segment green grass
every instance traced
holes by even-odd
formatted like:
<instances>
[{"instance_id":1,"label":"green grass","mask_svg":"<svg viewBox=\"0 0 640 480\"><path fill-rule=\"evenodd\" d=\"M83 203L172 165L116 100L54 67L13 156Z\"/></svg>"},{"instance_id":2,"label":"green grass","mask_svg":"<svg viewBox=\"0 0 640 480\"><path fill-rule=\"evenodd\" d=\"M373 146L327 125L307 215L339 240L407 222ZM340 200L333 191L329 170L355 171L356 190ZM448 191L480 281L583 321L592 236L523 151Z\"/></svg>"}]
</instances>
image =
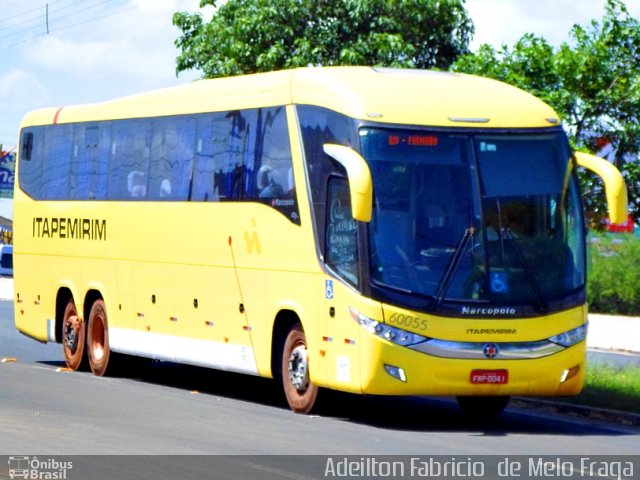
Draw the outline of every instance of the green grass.
<instances>
[{"instance_id":1,"label":"green grass","mask_svg":"<svg viewBox=\"0 0 640 480\"><path fill-rule=\"evenodd\" d=\"M617 314L636 316L640 316L640 237L635 237L630 235L590 234L589 248L590 260L587 287L588 300L591 311L600 313Z\"/></svg>"},{"instance_id":2,"label":"green grass","mask_svg":"<svg viewBox=\"0 0 640 480\"><path fill-rule=\"evenodd\" d=\"M640 414L640 366L631 366L619 367L595 362L588 364L585 387L582 393L575 397L563 397L556 400L579 405L583 405Z\"/></svg>"}]
</instances>

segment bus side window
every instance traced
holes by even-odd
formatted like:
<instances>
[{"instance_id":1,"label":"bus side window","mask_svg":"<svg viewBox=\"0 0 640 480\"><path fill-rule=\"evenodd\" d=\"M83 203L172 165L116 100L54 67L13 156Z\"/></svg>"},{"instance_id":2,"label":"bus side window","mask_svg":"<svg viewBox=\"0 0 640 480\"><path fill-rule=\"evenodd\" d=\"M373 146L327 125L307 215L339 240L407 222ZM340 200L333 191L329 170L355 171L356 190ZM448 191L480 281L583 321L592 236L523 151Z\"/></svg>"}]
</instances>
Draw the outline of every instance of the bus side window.
<instances>
[{"instance_id":1,"label":"bus side window","mask_svg":"<svg viewBox=\"0 0 640 480\"><path fill-rule=\"evenodd\" d=\"M181 116L155 120L153 127L149 171L149 199L168 199L186 201L188 197L193 159L196 124L192 117Z\"/></svg>"},{"instance_id":2,"label":"bus side window","mask_svg":"<svg viewBox=\"0 0 640 480\"><path fill-rule=\"evenodd\" d=\"M42 177L41 194L43 199L50 199L57 200L66 199L69 194L69 177L71 164L72 146L73 141L72 128L71 124L65 124L61 125L51 125L46 127L46 131L45 148L46 154L42 168Z\"/></svg>"},{"instance_id":3,"label":"bus side window","mask_svg":"<svg viewBox=\"0 0 640 480\"><path fill-rule=\"evenodd\" d=\"M97 147L94 148L90 156L90 160L92 167L92 173L90 177L88 188L88 198L91 199L103 200L107 198L107 188L111 138L112 122L103 122L100 127Z\"/></svg>"},{"instance_id":4,"label":"bus side window","mask_svg":"<svg viewBox=\"0 0 640 480\"><path fill-rule=\"evenodd\" d=\"M213 136L213 115L207 114L198 117L196 131L196 139L191 197L191 201L217 201L218 197L214 193L214 165L213 144L215 140Z\"/></svg>"},{"instance_id":5,"label":"bus side window","mask_svg":"<svg viewBox=\"0 0 640 480\"><path fill-rule=\"evenodd\" d=\"M96 198L96 192L92 191L93 176L98 174L98 169L96 164L98 159L98 150L100 134L100 127L96 124L76 124L73 133L73 139L72 154L70 170L68 199L89 199Z\"/></svg>"},{"instance_id":6,"label":"bus side window","mask_svg":"<svg viewBox=\"0 0 640 480\"><path fill-rule=\"evenodd\" d=\"M45 127L32 127L31 129L23 131L22 138L21 153L20 157L19 180L20 187L30 196L37 199L40 198L41 190L41 173L43 152L42 152L44 141Z\"/></svg>"},{"instance_id":7,"label":"bus side window","mask_svg":"<svg viewBox=\"0 0 640 480\"><path fill-rule=\"evenodd\" d=\"M223 172L228 161L228 152L229 136L232 130L232 123L226 112L218 112L199 116L197 120L197 133L195 143L195 151L193 171L193 180L191 196L191 201L219 201L227 198L226 182Z\"/></svg>"},{"instance_id":8,"label":"bus side window","mask_svg":"<svg viewBox=\"0 0 640 480\"><path fill-rule=\"evenodd\" d=\"M261 141L261 155L256 158L255 164L259 166L256 177L255 189L252 193L252 198L267 204L277 210L295 224L300 224L299 209L296 201L291 148L287 122L286 111L284 107L262 108L262 130L257 133ZM282 199L276 202L272 199Z\"/></svg>"},{"instance_id":9,"label":"bus side window","mask_svg":"<svg viewBox=\"0 0 640 480\"><path fill-rule=\"evenodd\" d=\"M151 134L151 128L150 121L145 119L114 122L112 128L108 183L108 198L112 200L122 200L130 198L145 198L148 190L148 176ZM134 171L141 174L132 175ZM139 182L134 182L136 176Z\"/></svg>"},{"instance_id":10,"label":"bus side window","mask_svg":"<svg viewBox=\"0 0 640 480\"><path fill-rule=\"evenodd\" d=\"M265 124L261 135L263 139L262 144L262 154L259 160L261 166L258 171L257 194L258 198L281 198L287 196L290 190L289 185L289 174L292 169L291 152L284 108L280 107L276 109L264 109Z\"/></svg>"},{"instance_id":11,"label":"bus side window","mask_svg":"<svg viewBox=\"0 0 640 480\"><path fill-rule=\"evenodd\" d=\"M191 201L257 201L270 204L295 223L299 223L298 208L294 200L274 203L268 200L276 198L294 199L294 190L292 160L285 107L271 107L271 108L240 110L200 115L197 119L197 132L194 144L194 159Z\"/></svg>"},{"instance_id":12,"label":"bus side window","mask_svg":"<svg viewBox=\"0 0 640 480\"><path fill-rule=\"evenodd\" d=\"M259 166L256 161L261 154L262 147L260 135L262 119L260 115L260 110L249 109L229 112L227 115L231 122L231 130L228 139L226 164L223 169L223 177L225 184L226 200L240 200L252 198L252 193L255 187L255 174Z\"/></svg>"}]
</instances>

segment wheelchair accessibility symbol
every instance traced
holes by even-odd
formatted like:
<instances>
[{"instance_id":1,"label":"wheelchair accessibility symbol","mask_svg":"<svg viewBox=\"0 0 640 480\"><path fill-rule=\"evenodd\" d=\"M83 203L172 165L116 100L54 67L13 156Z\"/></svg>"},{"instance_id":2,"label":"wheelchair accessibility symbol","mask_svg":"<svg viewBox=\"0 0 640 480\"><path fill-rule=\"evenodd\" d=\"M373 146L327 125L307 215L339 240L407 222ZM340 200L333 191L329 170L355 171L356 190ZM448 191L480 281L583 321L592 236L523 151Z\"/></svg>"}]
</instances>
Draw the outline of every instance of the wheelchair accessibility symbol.
<instances>
[{"instance_id":1,"label":"wheelchair accessibility symbol","mask_svg":"<svg viewBox=\"0 0 640 480\"><path fill-rule=\"evenodd\" d=\"M326 299L330 300L334 298L334 289L333 280L326 280L325 285L325 293Z\"/></svg>"},{"instance_id":2,"label":"wheelchair accessibility symbol","mask_svg":"<svg viewBox=\"0 0 640 480\"><path fill-rule=\"evenodd\" d=\"M508 293L509 289L508 281L508 277L507 273L503 272L491 272L490 277L490 285L492 293Z\"/></svg>"}]
</instances>

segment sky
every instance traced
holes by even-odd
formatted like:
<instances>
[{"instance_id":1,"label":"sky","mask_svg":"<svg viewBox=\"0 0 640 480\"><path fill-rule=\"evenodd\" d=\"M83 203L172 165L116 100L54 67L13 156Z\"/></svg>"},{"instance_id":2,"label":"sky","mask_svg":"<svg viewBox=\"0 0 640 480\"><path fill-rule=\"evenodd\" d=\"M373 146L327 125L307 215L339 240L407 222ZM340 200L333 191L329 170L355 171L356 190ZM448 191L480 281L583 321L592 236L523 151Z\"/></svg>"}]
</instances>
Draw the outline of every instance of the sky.
<instances>
[{"instance_id":1,"label":"sky","mask_svg":"<svg viewBox=\"0 0 640 480\"><path fill-rule=\"evenodd\" d=\"M175 74L175 59L179 53L174 44L180 32L172 23L172 14L177 11L199 12L199 0L0 0L0 142L5 148L15 146L20 122L25 113L36 108L95 102L192 81L200 76L198 72ZM466 0L465 5L475 26L475 35L470 47L474 51L482 42L495 45L512 44L524 34L531 32L543 37L553 45L558 45L569 39L569 32L574 24L587 25L591 20L603 17L605 0ZM630 15L640 19L640 0L626 0ZM0 200L0 215L12 219L12 201ZM203 12L206 20L213 12L208 6Z\"/></svg>"}]
</instances>

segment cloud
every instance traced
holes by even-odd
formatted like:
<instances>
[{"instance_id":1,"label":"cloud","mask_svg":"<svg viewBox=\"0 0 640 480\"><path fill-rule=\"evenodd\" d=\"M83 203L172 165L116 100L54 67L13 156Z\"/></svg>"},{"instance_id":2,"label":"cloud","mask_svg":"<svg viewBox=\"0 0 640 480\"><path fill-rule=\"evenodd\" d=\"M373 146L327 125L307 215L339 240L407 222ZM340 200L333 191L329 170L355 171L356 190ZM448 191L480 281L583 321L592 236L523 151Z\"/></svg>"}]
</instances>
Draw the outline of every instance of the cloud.
<instances>
[{"instance_id":1,"label":"cloud","mask_svg":"<svg viewBox=\"0 0 640 480\"><path fill-rule=\"evenodd\" d=\"M71 28L65 28L64 23L58 30L54 21L51 27L51 34L39 38L25 53L28 64L35 68L43 68L53 73L60 72L65 75L80 79L111 78L117 79L124 84L133 81L146 81L155 86L163 82L175 83L175 57L179 54L173 43L180 33L171 23L172 14L178 9L169 2L152 2L140 0L136 2L130 2L117 9L92 12L96 20ZM197 7L196 1L182 3L192 3Z\"/></svg>"},{"instance_id":2,"label":"cloud","mask_svg":"<svg viewBox=\"0 0 640 480\"><path fill-rule=\"evenodd\" d=\"M196 75L175 77L175 57L179 54L173 43L180 33L171 23L173 12L180 10L197 11L199 0L176 0L170 1L140 0L76 2L72 0L45 1L3 0L3 12L10 12L0 18L0 48L6 70L0 71L0 100L4 109L0 118L0 143L16 136L20 121L26 112L35 108L101 101L153 89L190 81ZM47 36L44 19L45 3L49 3L50 32Z\"/></svg>"},{"instance_id":3,"label":"cloud","mask_svg":"<svg viewBox=\"0 0 640 480\"><path fill-rule=\"evenodd\" d=\"M11 99L14 101L18 100L23 104L27 106L32 106L40 103L45 100L50 99L51 95L49 91L41 84L36 76L29 72L21 69L13 68L0 75L0 100L5 105L4 100Z\"/></svg>"},{"instance_id":4,"label":"cloud","mask_svg":"<svg viewBox=\"0 0 640 480\"><path fill-rule=\"evenodd\" d=\"M7 145L13 145L17 136L19 123L26 112L46 104L51 104L53 100L53 95L39 80L37 76L23 69L13 68L0 73L0 105L2 105L2 114L0 118L0 144Z\"/></svg>"},{"instance_id":5,"label":"cloud","mask_svg":"<svg viewBox=\"0 0 640 480\"><path fill-rule=\"evenodd\" d=\"M28 71L22 69L14 68L4 72L0 76L0 105L3 105L2 120L0 123L0 131L4 133L11 131L17 132L17 124L20 120L26 111L33 109L52 102L53 96L51 92L40 81L37 76ZM14 119L10 122L8 119Z\"/></svg>"},{"instance_id":6,"label":"cloud","mask_svg":"<svg viewBox=\"0 0 640 480\"><path fill-rule=\"evenodd\" d=\"M481 43L488 43L498 47L504 43L511 45L526 33L533 33L546 39L550 44L558 46L563 42L569 41L569 34L573 26L577 24L587 26L593 20L599 20L604 16L606 0L582 0L578 9L575 0L538 0L534 1L526 0L466 0L465 6L475 26L476 31L471 47L474 51ZM636 17L640 17L640 2L627 0L627 8L630 15Z\"/></svg>"},{"instance_id":7,"label":"cloud","mask_svg":"<svg viewBox=\"0 0 640 480\"><path fill-rule=\"evenodd\" d=\"M130 38L114 36L111 40L80 40L62 37L48 37L38 42L30 51L28 61L35 68L45 69L52 73L63 73L78 79L111 78L123 83L137 77L158 79L158 77L165 79L172 73L171 66L171 57L166 50L148 51L149 43L142 44Z\"/></svg>"}]
</instances>

